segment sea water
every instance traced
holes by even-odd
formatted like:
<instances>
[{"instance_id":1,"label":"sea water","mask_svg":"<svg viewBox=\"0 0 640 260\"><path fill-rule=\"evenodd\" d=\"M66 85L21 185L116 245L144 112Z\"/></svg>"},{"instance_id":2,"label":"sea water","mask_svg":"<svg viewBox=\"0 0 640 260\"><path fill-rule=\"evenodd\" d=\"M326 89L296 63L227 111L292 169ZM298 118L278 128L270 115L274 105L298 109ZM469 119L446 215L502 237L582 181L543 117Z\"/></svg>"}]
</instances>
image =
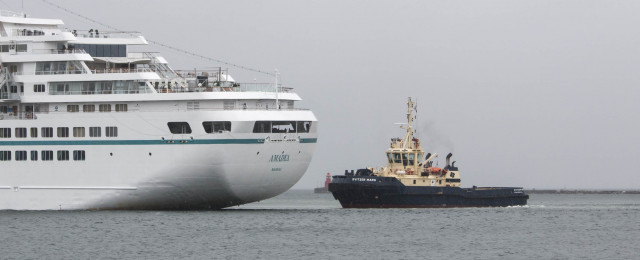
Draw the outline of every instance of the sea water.
<instances>
[{"instance_id":1,"label":"sea water","mask_svg":"<svg viewBox=\"0 0 640 260\"><path fill-rule=\"evenodd\" d=\"M342 209L330 194L315 194L307 190L292 190L270 200L217 211L0 211L0 259L180 259L184 258L199 259L500 259L637 259L640 255L640 195L609 194L603 195L532 194L528 206L499 208L399 209Z\"/></svg>"}]
</instances>

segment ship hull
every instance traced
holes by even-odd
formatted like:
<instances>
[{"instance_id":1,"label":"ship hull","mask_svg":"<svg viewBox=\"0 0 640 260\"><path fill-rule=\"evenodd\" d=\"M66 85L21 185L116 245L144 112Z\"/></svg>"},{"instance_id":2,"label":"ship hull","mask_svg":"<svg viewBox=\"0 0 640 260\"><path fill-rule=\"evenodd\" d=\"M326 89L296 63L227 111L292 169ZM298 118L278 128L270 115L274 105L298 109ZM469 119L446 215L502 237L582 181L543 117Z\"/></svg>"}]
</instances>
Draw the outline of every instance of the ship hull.
<instances>
[{"instance_id":1,"label":"ship hull","mask_svg":"<svg viewBox=\"0 0 640 260\"><path fill-rule=\"evenodd\" d=\"M333 181L329 185L329 190L333 195L335 199L339 201L343 208L439 208L462 207L495 207L518 206L526 205L528 197L519 187L481 187L469 188L426 186L405 186L395 178L389 177L365 176L334 176Z\"/></svg>"},{"instance_id":2,"label":"ship hull","mask_svg":"<svg viewBox=\"0 0 640 260\"><path fill-rule=\"evenodd\" d=\"M160 117L150 113L119 113L106 118L90 117L83 113L71 118L58 114L44 114L33 120L0 121L0 126L20 127L69 126L118 126L120 130L118 138L51 138L44 141L40 138L6 139L0 140L0 151L10 151L13 156L16 151L36 151L38 155L45 150L84 151L87 157L80 161L72 159L67 161L51 160L0 161L0 210L72 210L101 209L134 210L195 210L218 209L268 199L286 191L298 181L305 172L312 158L317 138L315 131L315 118L310 111L223 111L217 112L195 112L163 113ZM254 121L279 117L314 121L312 133L250 133ZM232 121L238 132L207 134L197 125L208 118L220 118ZM168 135L167 121L183 121L192 122L194 133L187 135Z\"/></svg>"}]
</instances>

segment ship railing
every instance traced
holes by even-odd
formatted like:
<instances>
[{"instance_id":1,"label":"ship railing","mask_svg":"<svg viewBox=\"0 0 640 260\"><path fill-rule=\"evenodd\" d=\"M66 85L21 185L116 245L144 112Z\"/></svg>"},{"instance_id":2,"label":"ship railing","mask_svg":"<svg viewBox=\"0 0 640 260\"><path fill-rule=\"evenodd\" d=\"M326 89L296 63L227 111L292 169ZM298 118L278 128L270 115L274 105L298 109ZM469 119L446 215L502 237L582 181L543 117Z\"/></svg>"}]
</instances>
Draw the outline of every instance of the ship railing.
<instances>
[{"instance_id":1,"label":"ship railing","mask_svg":"<svg viewBox=\"0 0 640 260\"><path fill-rule=\"evenodd\" d=\"M11 31L11 35L14 36L44 36L45 34L46 33L42 30L32 29L12 29Z\"/></svg>"},{"instance_id":2,"label":"ship railing","mask_svg":"<svg viewBox=\"0 0 640 260\"><path fill-rule=\"evenodd\" d=\"M146 87L139 87L141 88L123 89L106 89L84 90L60 90L62 91L54 90L50 90L50 95L89 95L112 94L143 94L154 93Z\"/></svg>"},{"instance_id":3,"label":"ship railing","mask_svg":"<svg viewBox=\"0 0 640 260\"><path fill-rule=\"evenodd\" d=\"M180 76L186 78L194 78L198 76L202 76L218 78L218 75L229 75L228 73L228 69L224 69L220 68L215 68L203 70L175 70L176 73Z\"/></svg>"},{"instance_id":4,"label":"ship railing","mask_svg":"<svg viewBox=\"0 0 640 260\"><path fill-rule=\"evenodd\" d=\"M152 69L148 68L137 68L133 69L119 68L114 68L112 69L91 69L90 71L94 74L122 73L135 73L152 72L156 72ZM38 70L34 72L36 74L20 72L14 72L10 74L15 75L48 75L69 74L86 74L85 70L56 70L50 71L52 70L42 71Z\"/></svg>"},{"instance_id":5,"label":"ship railing","mask_svg":"<svg viewBox=\"0 0 640 260\"><path fill-rule=\"evenodd\" d=\"M37 114L47 113L45 112L35 112L37 113L31 112L9 112L7 113L0 113L0 120L32 120L37 119Z\"/></svg>"},{"instance_id":6,"label":"ship railing","mask_svg":"<svg viewBox=\"0 0 640 260\"><path fill-rule=\"evenodd\" d=\"M136 73L151 72L155 72L153 69L149 68L135 68L131 69L123 68L112 68L108 69L95 69L89 70L94 74L98 74L119 73Z\"/></svg>"},{"instance_id":7,"label":"ship railing","mask_svg":"<svg viewBox=\"0 0 640 260\"><path fill-rule=\"evenodd\" d=\"M0 100L20 100L22 94L20 93L12 93L4 91L4 88L2 92L0 92Z\"/></svg>"},{"instance_id":8,"label":"ship railing","mask_svg":"<svg viewBox=\"0 0 640 260\"><path fill-rule=\"evenodd\" d=\"M163 87L161 86L156 89L158 93L173 93L196 92L265 92L274 93L276 92L274 84L268 83L244 83L222 82L218 82L220 86L214 85L218 83L207 84L206 86L197 86L192 82L188 82L188 87L179 88L175 87ZM290 93L294 92L292 88L279 86L278 91L280 93Z\"/></svg>"},{"instance_id":9,"label":"ship railing","mask_svg":"<svg viewBox=\"0 0 640 260\"><path fill-rule=\"evenodd\" d=\"M89 30L67 30L75 36L81 38L136 38L142 35L139 31L104 31L91 29Z\"/></svg>"},{"instance_id":10,"label":"ship railing","mask_svg":"<svg viewBox=\"0 0 640 260\"><path fill-rule=\"evenodd\" d=\"M48 70L44 71L42 70L38 70L34 72L36 73L15 72L11 73L11 75L50 75L69 74L86 74L86 71L82 70L53 70L55 71Z\"/></svg>"},{"instance_id":11,"label":"ship railing","mask_svg":"<svg viewBox=\"0 0 640 260\"><path fill-rule=\"evenodd\" d=\"M19 53L22 54L86 54L87 52L83 49L35 49L30 53Z\"/></svg>"},{"instance_id":12,"label":"ship railing","mask_svg":"<svg viewBox=\"0 0 640 260\"><path fill-rule=\"evenodd\" d=\"M35 112L14 112L0 113L0 120L37 120L40 115L47 114L62 114L79 113L77 114L86 113L92 113L96 114L101 113L135 113L142 112L139 110L134 110L130 108L128 111L120 112L111 111L109 112L84 112L80 111L76 112L61 111ZM161 113L168 112L201 111L269 111L275 111L274 107L254 108L245 108L241 107L225 108L186 108L188 109L180 108L176 108L171 110L163 109L154 109L150 110L146 109L142 111L144 112ZM293 108L281 107L278 111L308 111L311 109L305 108Z\"/></svg>"},{"instance_id":13,"label":"ship railing","mask_svg":"<svg viewBox=\"0 0 640 260\"><path fill-rule=\"evenodd\" d=\"M6 10L0 10L0 16L7 17L26 17L26 14L25 14L21 12L17 12Z\"/></svg>"},{"instance_id":14,"label":"ship railing","mask_svg":"<svg viewBox=\"0 0 640 260\"><path fill-rule=\"evenodd\" d=\"M240 83L239 85L241 93L242 92L276 92L275 87L273 83ZM288 93L293 92L293 88L287 87L283 87L283 86L279 84L278 87L278 92L283 93Z\"/></svg>"}]
</instances>

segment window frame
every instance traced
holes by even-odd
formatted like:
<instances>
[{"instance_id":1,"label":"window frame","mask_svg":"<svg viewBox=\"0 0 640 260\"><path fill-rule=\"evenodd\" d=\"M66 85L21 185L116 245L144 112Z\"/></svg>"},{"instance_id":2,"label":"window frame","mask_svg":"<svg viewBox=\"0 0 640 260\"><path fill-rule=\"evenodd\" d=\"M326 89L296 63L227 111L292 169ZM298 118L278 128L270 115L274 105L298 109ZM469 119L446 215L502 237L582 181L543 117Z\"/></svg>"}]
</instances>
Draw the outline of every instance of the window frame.
<instances>
[{"instance_id":1,"label":"window frame","mask_svg":"<svg viewBox=\"0 0 640 260\"><path fill-rule=\"evenodd\" d=\"M19 151L15 151L15 161L27 161L27 151L23 150L17 150Z\"/></svg>"},{"instance_id":2,"label":"window frame","mask_svg":"<svg viewBox=\"0 0 640 260\"><path fill-rule=\"evenodd\" d=\"M11 161L11 151L0 151L0 161Z\"/></svg>"},{"instance_id":3,"label":"window frame","mask_svg":"<svg viewBox=\"0 0 640 260\"><path fill-rule=\"evenodd\" d=\"M101 127L89 127L89 137L96 138L102 137L101 134ZM97 132L97 136L96 134Z\"/></svg>"},{"instance_id":4,"label":"window frame","mask_svg":"<svg viewBox=\"0 0 640 260\"><path fill-rule=\"evenodd\" d=\"M70 112L75 113L80 111L79 109L79 105L67 105L67 112Z\"/></svg>"},{"instance_id":5,"label":"window frame","mask_svg":"<svg viewBox=\"0 0 640 260\"><path fill-rule=\"evenodd\" d=\"M69 161L69 151L67 150L57 150L57 161Z\"/></svg>"},{"instance_id":6,"label":"window frame","mask_svg":"<svg viewBox=\"0 0 640 260\"><path fill-rule=\"evenodd\" d=\"M116 126L107 126L109 127L105 127L105 137L118 137L118 127Z\"/></svg>"},{"instance_id":7,"label":"window frame","mask_svg":"<svg viewBox=\"0 0 640 260\"><path fill-rule=\"evenodd\" d=\"M85 161L86 159L86 154L85 150L74 150L73 153L73 160L76 161Z\"/></svg>"},{"instance_id":8,"label":"window frame","mask_svg":"<svg viewBox=\"0 0 640 260\"><path fill-rule=\"evenodd\" d=\"M91 104L83 104L83 112L95 112L95 105Z\"/></svg>"},{"instance_id":9,"label":"window frame","mask_svg":"<svg viewBox=\"0 0 640 260\"><path fill-rule=\"evenodd\" d=\"M85 137L85 127L73 127L72 133L73 131L73 137Z\"/></svg>"},{"instance_id":10,"label":"window frame","mask_svg":"<svg viewBox=\"0 0 640 260\"><path fill-rule=\"evenodd\" d=\"M167 122L167 125L171 134L191 134L192 130L189 123L187 122L182 121L178 122Z\"/></svg>"},{"instance_id":11,"label":"window frame","mask_svg":"<svg viewBox=\"0 0 640 260\"><path fill-rule=\"evenodd\" d=\"M41 137L44 138L52 138L53 136L53 127L41 127Z\"/></svg>"},{"instance_id":12,"label":"window frame","mask_svg":"<svg viewBox=\"0 0 640 260\"><path fill-rule=\"evenodd\" d=\"M53 161L53 151L51 150L42 150L41 153L41 160L44 161Z\"/></svg>"},{"instance_id":13,"label":"window frame","mask_svg":"<svg viewBox=\"0 0 640 260\"><path fill-rule=\"evenodd\" d=\"M15 130L15 137L18 138L27 138L27 128L25 127L16 127Z\"/></svg>"},{"instance_id":14,"label":"window frame","mask_svg":"<svg viewBox=\"0 0 640 260\"><path fill-rule=\"evenodd\" d=\"M57 127L57 137L60 138L68 138L69 136L69 128L67 127Z\"/></svg>"},{"instance_id":15,"label":"window frame","mask_svg":"<svg viewBox=\"0 0 640 260\"><path fill-rule=\"evenodd\" d=\"M11 134L12 130L11 128L0 128L0 138L11 138Z\"/></svg>"},{"instance_id":16,"label":"window frame","mask_svg":"<svg viewBox=\"0 0 640 260\"><path fill-rule=\"evenodd\" d=\"M206 133L211 134L227 132L231 132L232 126L232 122L230 121L204 121L203 120L202 125Z\"/></svg>"}]
</instances>

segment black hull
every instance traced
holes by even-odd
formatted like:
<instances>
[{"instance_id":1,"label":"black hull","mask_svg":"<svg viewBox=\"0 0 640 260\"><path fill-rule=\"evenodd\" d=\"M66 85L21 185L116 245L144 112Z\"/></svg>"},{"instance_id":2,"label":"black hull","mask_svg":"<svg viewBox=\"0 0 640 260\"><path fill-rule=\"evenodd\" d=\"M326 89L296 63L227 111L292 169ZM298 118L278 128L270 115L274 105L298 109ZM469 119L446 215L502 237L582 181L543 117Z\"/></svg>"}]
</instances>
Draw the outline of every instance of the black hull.
<instances>
[{"instance_id":1,"label":"black hull","mask_svg":"<svg viewBox=\"0 0 640 260\"><path fill-rule=\"evenodd\" d=\"M501 207L526 205L529 197L520 187L486 187L468 188L424 186L405 186L395 178L389 177L365 176L334 176L333 180L329 185L329 191L333 193L334 198L340 202L343 208L438 208L461 207Z\"/></svg>"}]
</instances>

